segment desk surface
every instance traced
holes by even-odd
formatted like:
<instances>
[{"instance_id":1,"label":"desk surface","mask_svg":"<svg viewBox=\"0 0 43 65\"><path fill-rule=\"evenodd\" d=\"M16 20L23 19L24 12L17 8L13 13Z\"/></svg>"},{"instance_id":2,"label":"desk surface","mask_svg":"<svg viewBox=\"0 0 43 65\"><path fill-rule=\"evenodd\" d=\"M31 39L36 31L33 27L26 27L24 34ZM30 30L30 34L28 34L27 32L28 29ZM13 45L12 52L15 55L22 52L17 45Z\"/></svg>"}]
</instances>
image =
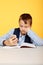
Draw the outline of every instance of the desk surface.
<instances>
[{"instance_id":1,"label":"desk surface","mask_svg":"<svg viewBox=\"0 0 43 65\"><path fill-rule=\"evenodd\" d=\"M15 48L17 49L13 48L4 48L0 47L0 64L3 65L3 64L6 65L6 64L9 65L43 65L43 46L35 48L21 48L19 49Z\"/></svg>"}]
</instances>

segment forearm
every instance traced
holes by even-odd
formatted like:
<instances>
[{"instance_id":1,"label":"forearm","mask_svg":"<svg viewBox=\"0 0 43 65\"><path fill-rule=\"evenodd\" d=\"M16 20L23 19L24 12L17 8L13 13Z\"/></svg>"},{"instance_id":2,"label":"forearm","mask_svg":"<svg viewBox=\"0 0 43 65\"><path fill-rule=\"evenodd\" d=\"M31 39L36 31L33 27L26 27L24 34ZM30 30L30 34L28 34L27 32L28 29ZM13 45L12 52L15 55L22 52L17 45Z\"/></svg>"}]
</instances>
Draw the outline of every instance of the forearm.
<instances>
[{"instance_id":1,"label":"forearm","mask_svg":"<svg viewBox=\"0 0 43 65\"><path fill-rule=\"evenodd\" d=\"M38 46L43 45L43 39L42 39L35 34L31 29L27 34L29 35L29 37L34 41L32 42L36 45L40 45Z\"/></svg>"},{"instance_id":2,"label":"forearm","mask_svg":"<svg viewBox=\"0 0 43 65\"><path fill-rule=\"evenodd\" d=\"M14 29L11 30L6 34L5 35L0 37L0 46L3 46L3 41L8 39L8 37L9 39L12 34L13 36Z\"/></svg>"},{"instance_id":3,"label":"forearm","mask_svg":"<svg viewBox=\"0 0 43 65\"><path fill-rule=\"evenodd\" d=\"M3 46L3 41L6 40L2 37L0 37L0 46Z\"/></svg>"}]
</instances>

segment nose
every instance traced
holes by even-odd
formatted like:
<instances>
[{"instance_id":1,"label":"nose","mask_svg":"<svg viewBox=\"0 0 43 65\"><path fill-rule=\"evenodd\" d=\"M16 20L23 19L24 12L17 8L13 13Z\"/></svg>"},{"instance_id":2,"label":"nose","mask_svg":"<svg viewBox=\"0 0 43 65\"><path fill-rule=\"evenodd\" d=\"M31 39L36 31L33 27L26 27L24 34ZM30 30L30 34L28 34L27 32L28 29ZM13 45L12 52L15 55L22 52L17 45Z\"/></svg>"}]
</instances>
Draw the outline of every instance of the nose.
<instances>
[{"instance_id":1,"label":"nose","mask_svg":"<svg viewBox=\"0 0 43 65\"><path fill-rule=\"evenodd\" d=\"M26 29L24 28L23 26L22 30Z\"/></svg>"},{"instance_id":2,"label":"nose","mask_svg":"<svg viewBox=\"0 0 43 65\"><path fill-rule=\"evenodd\" d=\"M23 26L22 31L25 31L25 28Z\"/></svg>"}]
</instances>

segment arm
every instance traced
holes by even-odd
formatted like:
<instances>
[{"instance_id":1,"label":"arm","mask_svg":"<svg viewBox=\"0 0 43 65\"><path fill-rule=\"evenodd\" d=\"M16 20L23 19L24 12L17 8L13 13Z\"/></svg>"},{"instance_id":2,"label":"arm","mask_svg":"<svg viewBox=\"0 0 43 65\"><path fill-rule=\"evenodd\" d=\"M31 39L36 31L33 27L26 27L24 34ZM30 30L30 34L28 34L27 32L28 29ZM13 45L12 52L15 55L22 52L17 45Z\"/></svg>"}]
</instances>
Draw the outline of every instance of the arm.
<instances>
[{"instance_id":1,"label":"arm","mask_svg":"<svg viewBox=\"0 0 43 65\"><path fill-rule=\"evenodd\" d=\"M36 46L40 46L43 45L43 39L39 38L32 30L29 30L27 33L30 37L32 40L34 45L35 44Z\"/></svg>"},{"instance_id":2,"label":"arm","mask_svg":"<svg viewBox=\"0 0 43 65\"><path fill-rule=\"evenodd\" d=\"M12 34L13 36L14 29L12 29L12 30L3 36L0 37L0 45L2 46L3 45L3 41L8 39Z\"/></svg>"}]
</instances>

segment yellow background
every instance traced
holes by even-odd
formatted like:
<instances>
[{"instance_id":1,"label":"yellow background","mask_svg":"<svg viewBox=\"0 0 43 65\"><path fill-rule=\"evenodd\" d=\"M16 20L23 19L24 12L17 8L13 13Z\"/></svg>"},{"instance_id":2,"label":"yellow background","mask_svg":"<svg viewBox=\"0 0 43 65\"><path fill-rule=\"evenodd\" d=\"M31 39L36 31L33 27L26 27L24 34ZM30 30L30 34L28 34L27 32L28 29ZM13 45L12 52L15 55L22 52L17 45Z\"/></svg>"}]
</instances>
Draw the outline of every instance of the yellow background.
<instances>
[{"instance_id":1,"label":"yellow background","mask_svg":"<svg viewBox=\"0 0 43 65\"><path fill-rule=\"evenodd\" d=\"M11 29L17 27L18 27L18 22L19 16L23 13L30 13L32 15L33 19L33 21L32 30L42 38L43 38L43 0L0 0L0 36L4 35L5 34Z\"/></svg>"}]
</instances>

